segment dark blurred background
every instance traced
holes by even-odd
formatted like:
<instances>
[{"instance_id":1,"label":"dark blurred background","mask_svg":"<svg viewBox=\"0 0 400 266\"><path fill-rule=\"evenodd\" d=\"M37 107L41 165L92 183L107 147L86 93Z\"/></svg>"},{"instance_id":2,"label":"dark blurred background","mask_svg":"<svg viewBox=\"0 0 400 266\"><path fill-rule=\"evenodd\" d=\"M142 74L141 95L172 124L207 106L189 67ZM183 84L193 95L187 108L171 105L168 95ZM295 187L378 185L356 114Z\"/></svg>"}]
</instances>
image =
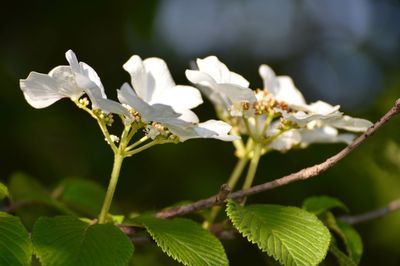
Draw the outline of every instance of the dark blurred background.
<instances>
[{"instance_id":1,"label":"dark blurred background","mask_svg":"<svg viewBox=\"0 0 400 266\"><path fill-rule=\"evenodd\" d=\"M157 55L167 61L176 83L188 84L183 73L193 59L215 54L233 70L241 74L249 80L253 88L261 87L262 83L257 72L260 63L270 64L280 75L286 74L292 76L308 101L323 100L340 105L346 113L374 121L384 114L400 95L400 0L336 0L226 1L198 0L94 1L9 1L2 8L0 19L0 84L1 88L0 109L2 114L1 129L0 178L5 183L13 172L22 171L38 179L49 187L66 177L80 177L90 179L106 186L112 166L112 153L105 143L95 121L65 99L43 110L35 110L26 103L18 85L19 79L26 78L31 70L46 73L57 65L67 64L63 54L69 49L74 50L79 59L91 65L100 76L110 98L116 98L116 89L130 78L121 66L131 55L137 54L144 58ZM228 177L236 161L231 144L212 140L193 140L177 145L160 145L125 161L118 186L116 198L121 208L127 213L161 208L182 200L196 200L213 194ZM335 168L309 181L293 184L252 197L248 202L300 205L307 196L324 194L339 198L348 205L354 214L382 206L389 201L400 196L400 119L396 118ZM400 265L400 212L357 226L366 245L361 265ZM276 178L321 161L340 150L344 145L316 145L304 150L291 151L286 154L272 153L263 157L255 182L259 183ZM263 254L243 240L224 242L232 265L241 265L250 258L253 265L262 265L270 263ZM151 247L137 248L138 265L157 265L160 256L161 265L176 265L172 260L163 255L146 257ZM207 102L196 110L202 121L214 117L212 105Z\"/></svg>"}]
</instances>

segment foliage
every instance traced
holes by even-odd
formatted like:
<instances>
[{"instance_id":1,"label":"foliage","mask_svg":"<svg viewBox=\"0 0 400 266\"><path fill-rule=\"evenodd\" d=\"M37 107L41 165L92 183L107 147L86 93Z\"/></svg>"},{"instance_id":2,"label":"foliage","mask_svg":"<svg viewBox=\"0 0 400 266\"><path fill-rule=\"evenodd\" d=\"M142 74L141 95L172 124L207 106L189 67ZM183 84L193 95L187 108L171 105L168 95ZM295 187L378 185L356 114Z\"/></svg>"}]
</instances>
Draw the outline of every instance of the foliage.
<instances>
[{"instance_id":1,"label":"foliage","mask_svg":"<svg viewBox=\"0 0 400 266\"><path fill-rule=\"evenodd\" d=\"M32 245L29 236L28 232L22 224L19 218L0 211L0 265L11 265L26 266L31 264L32 250Z\"/></svg>"},{"instance_id":2,"label":"foliage","mask_svg":"<svg viewBox=\"0 0 400 266\"><path fill-rule=\"evenodd\" d=\"M123 266L127 264L133 252L133 246L129 238L115 226L111 224L96 224L92 225L82 221L75 217L65 216L52 217L54 218L42 217L36 222L32 232L32 240L36 255L44 266L51 265L77 265L75 266L86 265Z\"/></svg>"},{"instance_id":3,"label":"foliage","mask_svg":"<svg viewBox=\"0 0 400 266\"><path fill-rule=\"evenodd\" d=\"M330 235L328 229L318 220L316 216L299 208L274 205L251 205L244 207L238 205L231 201L227 205L227 213L233 224L237 228L240 233L250 241L257 244L260 249L266 252L284 265L318 265L324 258L328 249L330 241Z\"/></svg>"},{"instance_id":4,"label":"foliage","mask_svg":"<svg viewBox=\"0 0 400 266\"><path fill-rule=\"evenodd\" d=\"M149 216L144 216L136 219L139 223L143 224L151 236L156 242L159 247L169 256L185 265L228 265L228 261L223 246L215 236L203 229L196 223L190 220L181 218L177 218L170 220L165 220L159 219Z\"/></svg>"}]
</instances>

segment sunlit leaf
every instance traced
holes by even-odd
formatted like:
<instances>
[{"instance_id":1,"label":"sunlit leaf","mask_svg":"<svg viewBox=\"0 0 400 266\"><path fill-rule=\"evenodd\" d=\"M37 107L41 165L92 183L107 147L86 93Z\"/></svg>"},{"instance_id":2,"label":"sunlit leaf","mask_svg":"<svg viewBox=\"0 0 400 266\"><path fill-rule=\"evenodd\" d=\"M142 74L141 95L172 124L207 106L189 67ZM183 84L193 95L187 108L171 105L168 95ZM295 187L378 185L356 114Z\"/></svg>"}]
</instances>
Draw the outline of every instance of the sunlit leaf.
<instances>
[{"instance_id":1,"label":"sunlit leaf","mask_svg":"<svg viewBox=\"0 0 400 266\"><path fill-rule=\"evenodd\" d=\"M176 218L169 220L159 219L149 216L143 216L136 219L139 222L144 225L151 236L156 242L159 247L169 256L185 265L214 265L219 266L228 265L228 260L223 247L219 240L213 235L192 220L180 218Z\"/></svg>"},{"instance_id":2,"label":"sunlit leaf","mask_svg":"<svg viewBox=\"0 0 400 266\"><path fill-rule=\"evenodd\" d=\"M331 236L329 231L315 215L299 208L274 205L251 205L244 207L237 205L233 201L229 201L227 205L227 214L230 219L239 232L251 242L257 244L260 249L266 252L284 265L317 265L325 258L329 245Z\"/></svg>"},{"instance_id":3,"label":"sunlit leaf","mask_svg":"<svg viewBox=\"0 0 400 266\"><path fill-rule=\"evenodd\" d=\"M66 266L123 266L127 265L132 255L133 249L133 245L127 236L118 228L111 224L97 224L91 225L82 221L75 217L71 216L59 216L52 218L42 217L35 223L32 234L32 240L36 256L38 257L43 266L61 265Z\"/></svg>"}]
</instances>

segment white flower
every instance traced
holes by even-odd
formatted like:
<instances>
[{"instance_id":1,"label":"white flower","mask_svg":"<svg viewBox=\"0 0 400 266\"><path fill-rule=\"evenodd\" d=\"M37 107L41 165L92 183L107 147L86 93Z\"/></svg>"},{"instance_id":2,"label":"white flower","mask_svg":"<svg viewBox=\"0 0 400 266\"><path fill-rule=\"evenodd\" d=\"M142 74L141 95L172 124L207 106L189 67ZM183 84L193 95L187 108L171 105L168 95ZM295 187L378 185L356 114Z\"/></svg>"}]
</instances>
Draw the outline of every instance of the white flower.
<instances>
[{"instance_id":1,"label":"white flower","mask_svg":"<svg viewBox=\"0 0 400 266\"><path fill-rule=\"evenodd\" d=\"M196 59L198 70L186 70L185 74L189 81L197 85L204 94L213 102L217 109L217 110L231 115L232 116L242 116L243 113L242 104L247 103L254 103L256 100L254 92L248 88L249 82L240 75L229 70L226 65L219 61L217 57L213 56L210 56L203 59Z\"/></svg>"},{"instance_id":2,"label":"white flower","mask_svg":"<svg viewBox=\"0 0 400 266\"><path fill-rule=\"evenodd\" d=\"M173 80L166 64L161 58L150 58L143 60L138 56L134 55L122 66L131 76L131 82L138 98L149 105L161 104L169 106L176 112L180 114L180 119L190 122L198 123L199 122L197 117L190 109L194 108L203 102L199 91L195 88L188 86L176 85Z\"/></svg>"},{"instance_id":3,"label":"white flower","mask_svg":"<svg viewBox=\"0 0 400 266\"><path fill-rule=\"evenodd\" d=\"M323 127L325 126L342 129L355 132L362 132L372 125L370 121L363 119L355 118L348 116L343 116L343 113L339 111L340 107L339 105L333 106L323 101L319 101L309 104L306 103L302 94L295 86L291 78L286 76L276 76L272 69L266 65L261 65L259 68L259 73L263 80L264 85L264 89L271 93L276 100L281 101L287 104L291 110L288 111L277 108L273 109L277 112L281 113L283 118L294 123L303 128L306 127L311 130L310 125L313 127ZM327 132L325 129L319 132ZM325 136L333 136L332 133ZM335 142L332 138L330 141Z\"/></svg>"},{"instance_id":4,"label":"white flower","mask_svg":"<svg viewBox=\"0 0 400 266\"><path fill-rule=\"evenodd\" d=\"M63 98L69 98L75 101L85 93L88 95L92 103L92 109L103 107L105 112L119 112L128 115L129 113L117 103L106 99L106 97L103 86L96 72L90 66L83 62L79 62L71 49L65 54L70 66L58 66L53 69L47 74L43 74L35 72L31 72L26 79L20 80L20 86L28 103L35 108L44 108Z\"/></svg>"},{"instance_id":5,"label":"white flower","mask_svg":"<svg viewBox=\"0 0 400 266\"><path fill-rule=\"evenodd\" d=\"M276 100L286 102L290 107L297 106L302 106L306 105L306 101L301 93L295 86L292 79L287 76L276 76L275 72L267 65L264 64L259 67L259 73L263 80L264 89L271 93Z\"/></svg>"},{"instance_id":6,"label":"white flower","mask_svg":"<svg viewBox=\"0 0 400 266\"><path fill-rule=\"evenodd\" d=\"M149 58L142 61L141 57L134 55L123 65L124 69L130 73L133 89L125 83L118 92L118 98L122 105L129 106L139 113L144 121L149 122L157 122L165 126L182 141L194 138L214 138L227 141L231 141L237 139L238 137L228 135L231 126L221 121L210 120L199 124L199 120L195 113L190 110L202 103L202 99L198 90L193 87L176 85L173 80L166 64L162 59L156 58ZM156 135L150 134L154 137Z\"/></svg>"},{"instance_id":7,"label":"white flower","mask_svg":"<svg viewBox=\"0 0 400 266\"><path fill-rule=\"evenodd\" d=\"M193 83L213 102L217 110L224 120L237 125L240 133L247 134L257 141L265 141L266 148L282 151L286 151L294 147L305 147L313 143L330 143L339 142L350 143L354 137L354 134L341 133L338 129L356 132L364 131L373 124L367 120L345 116L339 111L340 105L333 106L322 101L307 104L302 94L295 86L291 78L287 76L277 76L269 66L263 64L259 68L259 73L263 79L264 89L255 91L248 88L249 84L243 77L231 71L213 55L204 59L196 59L198 70L186 70L186 76Z\"/></svg>"}]
</instances>

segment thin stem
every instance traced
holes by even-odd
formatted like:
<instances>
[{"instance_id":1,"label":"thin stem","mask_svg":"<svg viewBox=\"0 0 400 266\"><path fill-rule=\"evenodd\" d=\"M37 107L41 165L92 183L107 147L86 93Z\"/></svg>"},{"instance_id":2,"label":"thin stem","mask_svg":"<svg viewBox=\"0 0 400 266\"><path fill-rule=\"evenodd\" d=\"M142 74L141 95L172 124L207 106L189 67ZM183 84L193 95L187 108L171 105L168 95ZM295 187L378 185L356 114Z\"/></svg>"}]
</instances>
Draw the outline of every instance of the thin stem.
<instances>
[{"instance_id":1,"label":"thin stem","mask_svg":"<svg viewBox=\"0 0 400 266\"><path fill-rule=\"evenodd\" d=\"M260 143L257 143L254 148L254 152L250 164L245 180L244 184L242 188L243 190L247 189L251 187L254 180L255 175L257 170L258 164L261 156L262 146ZM246 198L244 198L242 202L242 206L243 205L245 204Z\"/></svg>"},{"instance_id":2,"label":"thin stem","mask_svg":"<svg viewBox=\"0 0 400 266\"><path fill-rule=\"evenodd\" d=\"M122 163L124 158L124 156L119 153L115 153L114 158L114 162L110 180L109 184L103 204L99 217L99 223L102 224L106 222L107 221L107 217L111 204L116 187L118 180Z\"/></svg>"},{"instance_id":3,"label":"thin stem","mask_svg":"<svg viewBox=\"0 0 400 266\"><path fill-rule=\"evenodd\" d=\"M125 153L127 157L129 157L140 152L145 150L149 148L158 144L170 143L174 142L170 140L158 140L156 139L140 147L133 150L129 151Z\"/></svg>"},{"instance_id":4,"label":"thin stem","mask_svg":"<svg viewBox=\"0 0 400 266\"><path fill-rule=\"evenodd\" d=\"M242 138L240 138L238 139L233 141L233 145L235 146L235 155L239 157L240 158L245 155L245 147ZM240 136L240 135L237 128L236 127L232 127L231 131L231 135Z\"/></svg>"},{"instance_id":5,"label":"thin stem","mask_svg":"<svg viewBox=\"0 0 400 266\"><path fill-rule=\"evenodd\" d=\"M262 131L261 136L265 136L270 125L273 119L275 114L274 112L270 112L267 117L266 121L265 121L263 130Z\"/></svg>"},{"instance_id":6,"label":"thin stem","mask_svg":"<svg viewBox=\"0 0 400 266\"><path fill-rule=\"evenodd\" d=\"M365 222L385 216L395 211L400 209L400 199L396 199L387 204L385 207L377 209L364 213L352 216L345 216L339 217L339 219L351 225Z\"/></svg>"},{"instance_id":7,"label":"thin stem","mask_svg":"<svg viewBox=\"0 0 400 266\"><path fill-rule=\"evenodd\" d=\"M139 140L127 147L126 150L128 151L138 146L144 142L150 139L148 138L150 137L145 136L143 137Z\"/></svg>"},{"instance_id":8,"label":"thin stem","mask_svg":"<svg viewBox=\"0 0 400 266\"><path fill-rule=\"evenodd\" d=\"M97 118L97 121L106 139L112 150L116 153L118 149L114 142L112 140L108 131L107 127L103 121L101 119Z\"/></svg>"},{"instance_id":9,"label":"thin stem","mask_svg":"<svg viewBox=\"0 0 400 266\"><path fill-rule=\"evenodd\" d=\"M107 127L103 121L90 109L88 108L84 105L80 103L79 104L79 100L74 100L73 102L81 109L82 109L91 115L97 121L100 128L102 132L108 143L112 149L114 153L116 153L118 149L114 142L112 140L108 131Z\"/></svg>"},{"instance_id":10,"label":"thin stem","mask_svg":"<svg viewBox=\"0 0 400 266\"><path fill-rule=\"evenodd\" d=\"M243 171L249 160L249 158L246 153L245 157L240 158L235 166L233 171L229 179L228 180L227 184L230 189L233 190L237 183ZM213 224L215 220L221 209L221 206L214 206L211 210L210 214L208 218L203 224L203 228L209 228L209 226Z\"/></svg>"},{"instance_id":11,"label":"thin stem","mask_svg":"<svg viewBox=\"0 0 400 266\"><path fill-rule=\"evenodd\" d=\"M255 129L255 135L257 138L257 139L261 138L261 135L259 135L259 115L255 115L254 117L255 123L254 125Z\"/></svg>"},{"instance_id":12,"label":"thin stem","mask_svg":"<svg viewBox=\"0 0 400 266\"><path fill-rule=\"evenodd\" d=\"M243 119L245 126L246 130L248 131L248 135L251 137L253 137L253 136L250 125L249 126L249 122L247 118L245 118Z\"/></svg>"}]
</instances>

